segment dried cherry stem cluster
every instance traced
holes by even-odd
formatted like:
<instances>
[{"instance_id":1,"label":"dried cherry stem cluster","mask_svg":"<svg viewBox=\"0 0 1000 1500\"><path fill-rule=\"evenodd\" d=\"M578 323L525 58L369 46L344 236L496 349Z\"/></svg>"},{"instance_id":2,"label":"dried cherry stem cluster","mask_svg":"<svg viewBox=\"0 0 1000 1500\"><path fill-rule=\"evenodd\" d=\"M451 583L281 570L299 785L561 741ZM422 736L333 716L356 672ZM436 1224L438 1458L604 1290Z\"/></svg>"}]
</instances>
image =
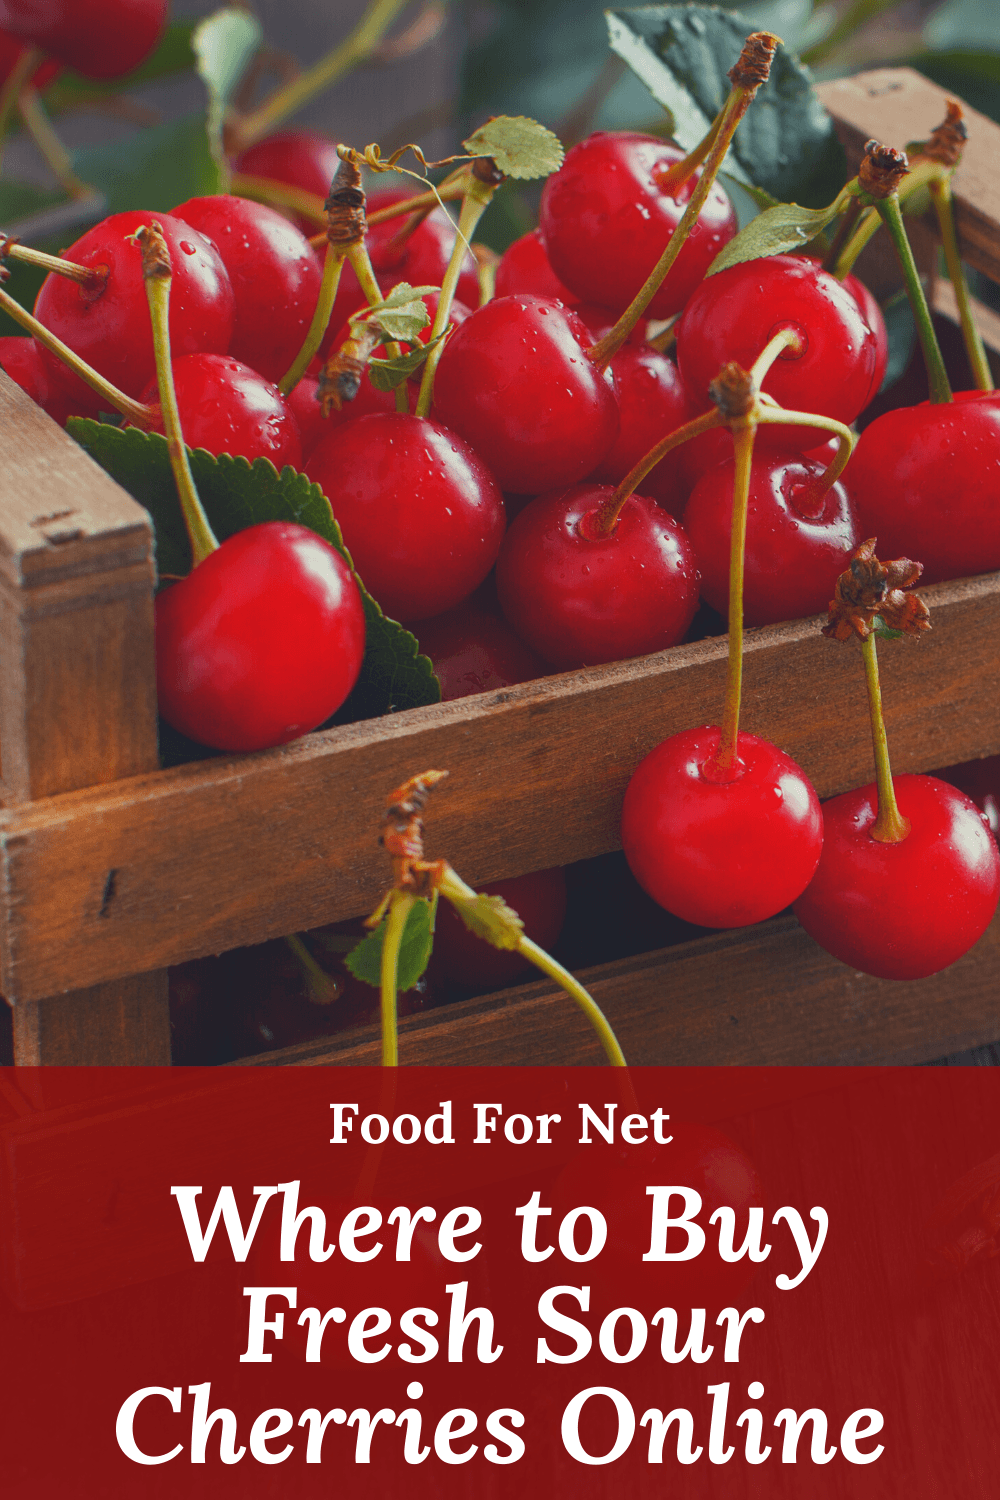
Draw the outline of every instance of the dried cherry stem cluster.
<instances>
[{"instance_id":1,"label":"dried cherry stem cluster","mask_svg":"<svg viewBox=\"0 0 1000 1500\"><path fill-rule=\"evenodd\" d=\"M722 110L702 142L686 157L671 168L658 182L662 191L678 192L704 162L701 174L680 220L659 260L633 301L605 336L594 344L588 352L590 360L600 369L604 369L623 345L668 274L693 228L713 186L739 124L761 85L767 81L774 52L780 39L768 32L758 32L748 37L740 57L729 73L732 88Z\"/></svg>"},{"instance_id":2,"label":"dried cherry stem cluster","mask_svg":"<svg viewBox=\"0 0 1000 1500\"><path fill-rule=\"evenodd\" d=\"M398 1066L397 991L399 950L412 908L420 898L434 903L442 895L452 904L470 930L497 948L518 952L559 985L581 1009L599 1037L608 1060L614 1067L627 1068L624 1056L609 1022L588 992L565 968L524 934L520 919L499 897L483 897L465 883L445 860L427 861L423 856L423 812L430 790L449 774L442 771L429 771L411 778L390 794L381 842L392 860L394 884L367 922L371 928L385 920L381 964L382 1066Z\"/></svg>"},{"instance_id":3,"label":"dried cherry stem cluster","mask_svg":"<svg viewBox=\"0 0 1000 1500\"><path fill-rule=\"evenodd\" d=\"M876 538L865 541L852 557L850 568L838 577L828 622L822 633L833 640L847 641L856 637L862 642L876 772L878 814L870 835L879 842L901 843L910 832L910 821L899 811L892 776L882 704L875 636L880 625L885 631L916 635L930 628L929 611L920 596L907 592L920 577L924 566L908 559L899 559L883 565L875 555Z\"/></svg>"}]
</instances>

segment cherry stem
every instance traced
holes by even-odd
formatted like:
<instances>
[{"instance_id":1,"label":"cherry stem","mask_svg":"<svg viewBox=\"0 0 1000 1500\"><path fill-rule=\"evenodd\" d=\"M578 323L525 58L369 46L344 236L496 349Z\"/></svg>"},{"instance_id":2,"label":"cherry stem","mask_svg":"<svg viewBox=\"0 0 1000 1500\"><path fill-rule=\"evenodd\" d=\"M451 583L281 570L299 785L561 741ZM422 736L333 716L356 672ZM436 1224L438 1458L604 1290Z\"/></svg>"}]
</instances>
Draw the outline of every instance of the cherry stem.
<instances>
[{"instance_id":1,"label":"cherry stem","mask_svg":"<svg viewBox=\"0 0 1000 1500\"><path fill-rule=\"evenodd\" d=\"M857 226L838 259L833 273L838 280L844 280L852 270L858 258L880 226L881 219L874 207L867 207ZM905 203L930 184L944 170L938 162L927 159L919 159L906 175L897 191L900 204Z\"/></svg>"},{"instance_id":2,"label":"cherry stem","mask_svg":"<svg viewBox=\"0 0 1000 1500\"><path fill-rule=\"evenodd\" d=\"M323 200L321 196L273 179L248 174L234 173L230 181L230 190L232 194L278 208L290 210L321 225L328 224ZM325 231L314 238L321 244L326 242Z\"/></svg>"},{"instance_id":3,"label":"cherry stem","mask_svg":"<svg viewBox=\"0 0 1000 1500\"><path fill-rule=\"evenodd\" d=\"M752 414L731 427L734 444L735 475L731 530L730 571L728 614L728 658L726 687L719 748L711 762L714 771L727 779L736 779L741 769L738 753L738 738L741 703L743 632L744 559L750 482L757 417Z\"/></svg>"},{"instance_id":4,"label":"cherry stem","mask_svg":"<svg viewBox=\"0 0 1000 1500\"><path fill-rule=\"evenodd\" d=\"M346 252L343 247L336 249L328 241L319 295L311 323L303 344L291 367L278 383L278 390L287 398L298 384L312 359L319 349L328 328L339 285Z\"/></svg>"},{"instance_id":5,"label":"cherry stem","mask_svg":"<svg viewBox=\"0 0 1000 1500\"><path fill-rule=\"evenodd\" d=\"M143 274L151 318L157 379L163 424L168 444L168 450L191 547L193 567L202 562L219 546L197 492L182 431L173 378L170 349L169 308L172 271L169 251L159 225L154 222L151 229L143 226L132 237L142 249Z\"/></svg>"},{"instance_id":6,"label":"cherry stem","mask_svg":"<svg viewBox=\"0 0 1000 1500\"><path fill-rule=\"evenodd\" d=\"M760 403L756 415L757 423L782 424L817 427L830 432L838 438L838 451L822 474L807 482L793 500L794 507L800 514L808 518L820 514L822 499L842 474L853 450L855 437L848 427L832 418L801 412L791 412L779 407Z\"/></svg>"},{"instance_id":7,"label":"cherry stem","mask_svg":"<svg viewBox=\"0 0 1000 1500\"><path fill-rule=\"evenodd\" d=\"M591 536L607 536L613 532L623 506L645 477L668 452L694 437L725 424L718 410L714 408L690 421L666 436L635 464L607 500L598 507L591 526Z\"/></svg>"},{"instance_id":8,"label":"cherry stem","mask_svg":"<svg viewBox=\"0 0 1000 1500\"><path fill-rule=\"evenodd\" d=\"M428 191L369 213L367 220L369 227L391 220L397 217L440 206L440 202L460 199L464 195L466 173L463 168L452 174L433 191Z\"/></svg>"},{"instance_id":9,"label":"cherry stem","mask_svg":"<svg viewBox=\"0 0 1000 1500\"><path fill-rule=\"evenodd\" d=\"M846 210L841 217L837 230L821 263L821 268L841 279L847 272L838 272L838 262L840 257L857 226L862 210L860 199L851 195Z\"/></svg>"},{"instance_id":10,"label":"cherry stem","mask_svg":"<svg viewBox=\"0 0 1000 1500\"><path fill-rule=\"evenodd\" d=\"M135 425L145 429L155 418L155 409L128 396L90 366L52 333L5 291L0 288L0 308L7 313L108 403L108 407L119 412Z\"/></svg>"},{"instance_id":11,"label":"cherry stem","mask_svg":"<svg viewBox=\"0 0 1000 1500\"><path fill-rule=\"evenodd\" d=\"M76 176L72 169L72 159L61 139L53 127L43 107L37 91L29 84L22 88L18 98L18 108L25 126L55 176L70 197L77 200L84 200L95 196L96 190Z\"/></svg>"},{"instance_id":12,"label":"cherry stem","mask_svg":"<svg viewBox=\"0 0 1000 1500\"><path fill-rule=\"evenodd\" d=\"M991 391L995 388L989 363L981 335L973 317L969 292L958 244L954 216L950 172L933 179L930 184L930 195L937 216L947 270L956 298L963 338L976 388L982 391Z\"/></svg>"},{"instance_id":13,"label":"cherry stem","mask_svg":"<svg viewBox=\"0 0 1000 1500\"><path fill-rule=\"evenodd\" d=\"M327 1006L340 997L342 990L341 983L322 968L298 934L287 935L285 941L296 960L308 985L312 1002Z\"/></svg>"},{"instance_id":14,"label":"cherry stem","mask_svg":"<svg viewBox=\"0 0 1000 1500\"><path fill-rule=\"evenodd\" d=\"M463 196L457 235L443 279L437 306L428 341L432 343L447 328L452 304L460 276L465 255L475 229L491 200L499 183L484 181L471 170L467 175L465 192ZM416 417L424 418L428 416L433 402L433 387L436 368L444 348L444 339L432 348L425 362L415 412Z\"/></svg>"},{"instance_id":15,"label":"cherry stem","mask_svg":"<svg viewBox=\"0 0 1000 1500\"><path fill-rule=\"evenodd\" d=\"M0 263L11 259L35 266L71 280L88 289L98 292L104 289L110 271L107 266L86 267L53 255L31 248L0 234Z\"/></svg>"},{"instance_id":16,"label":"cherry stem","mask_svg":"<svg viewBox=\"0 0 1000 1500\"><path fill-rule=\"evenodd\" d=\"M348 246L347 256L370 306L374 307L385 299L379 286L364 241ZM408 413L408 399L407 382L403 381L395 390L395 401L396 413L404 415ZM386 347L387 354L390 359L398 359L403 354L399 342L387 342Z\"/></svg>"},{"instance_id":17,"label":"cherry stem","mask_svg":"<svg viewBox=\"0 0 1000 1500\"><path fill-rule=\"evenodd\" d=\"M44 53L36 47L29 45L22 50L0 89L0 149L6 136L22 90L29 82L39 64L44 59Z\"/></svg>"},{"instance_id":18,"label":"cherry stem","mask_svg":"<svg viewBox=\"0 0 1000 1500\"><path fill-rule=\"evenodd\" d=\"M792 350L794 358L804 353L805 343L801 333L792 326L787 326L775 333L758 356L748 373L758 390L771 367L787 348Z\"/></svg>"},{"instance_id":19,"label":"cherry stem","mask_svg":"<svg viewBox=\"0 0 1000 1500\"><path fill-rule=\"evenodd\" d=\"M382 1067L398 1067L397 985L399 952L409 913L417 899L409 892L394 888L390 895L381 956L381 1007Z\"/></svg>"},{"instance_id":20,"label":"cherry stem","mask_svg":"<svg viewBox=\"0 0 1000 1500\"><path fill-rule=\"evenodd\" d=\"M654 173L657 189L669 196L674 196L677 189L683 187L708 156L718 137L725 113L724 108L715 118L705 136L688 154L661 173Z\"/></svg>"},{"instance_id":21,"label":"cherry stem","mask_svg":"<svg viewBox=\"0 0 1000 1500\"><path fill-rule=\"evenodd\" d=\"M952 392L936 336L923 288L903 222L897 193L890 193L887 197L876 200L875 207L886 227L901 266L908 296L914 317L927 371L931 404L943 404L952 401Z\"/></svg>"},{"instance_id":22,"label":"cherry stem","mask_svg":"<svg viewBox=\"0 0 1000 1500\"><path fill-rule=\"evenodd\" d=\"M756 87L734 85L713 130L714 134L703 170L689 200L683 215L658 262L637 295L609 332L589 349L588 356L598 369L603 369L624 344L672 267L698 219L701 209L708 197L737 128L756 92Z\"/></svg>"},{"instance_id":23,"label":"cherry stem","mask_svg":"<svg viewBox=\"0 0 1000 1500\"><path fill-rule=\"evenodd\" d=\"M583 1012L598 1036L608 1060L615 1067L628 1068L622 1050L608 1020L587 990L561 965L544 950L521 932L515 949L562 988ZM445 866L438 882L439 893L450 901L460 913L480 901L477 892L467 885L450 866Z\"/></svg>"},{"instance_id":24,"label":"cherry stem","mask_svg":"<svg viewBox=\"0 0 1000 1500\"><path fill-rule=\"evenodd\" d=\"M875 636L873 631L862 643L870 712L876 772L878 811L876 821L871 830L871 836L879 842L901 843L910 832L910 821L899 812L892 778L882 706Z\"/></svg>"},{"instance_id":25,"label":"cherry stem","mask_svg":"<svg viewBox=\"0 0 1000 1500\"><path fill-rule=\"evenodd\" d=\"M478 288L479 288L479 307L483 307L496 296L496 272L501 258L488 247L480 243L473 242L470 247L476 263Z\"/></svg>"},{"instance_id":26,"label":"cherry stem","mask_svg":"<svg viewBox=\"0 0 1000 1500\"><path fill-rule=\"evenodd\" d=\"M235 124L234 133L236 137L234 153L245 149L271 132L279 123L295 114L312 98L371 55L376 49L395 17L403 8L408 0L374 0L348 37L302 74L280 87L256 109Z\"/></svg>"}]
</instances>

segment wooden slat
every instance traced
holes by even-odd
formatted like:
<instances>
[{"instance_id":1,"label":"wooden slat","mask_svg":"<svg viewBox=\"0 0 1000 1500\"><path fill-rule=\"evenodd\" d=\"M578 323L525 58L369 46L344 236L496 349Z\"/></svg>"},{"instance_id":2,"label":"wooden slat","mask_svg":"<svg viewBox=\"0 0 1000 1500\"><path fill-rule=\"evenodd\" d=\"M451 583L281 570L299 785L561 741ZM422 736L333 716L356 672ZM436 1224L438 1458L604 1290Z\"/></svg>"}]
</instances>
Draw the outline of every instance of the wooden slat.
<instances>
[{"instance_id":1,"label":"wooden slat","mask_svg":"<svg viewBox=\"0 0 1000 1500\"><path fill-rule=\"evenodd\" d=\"M636 763L666 735L718 718L725 678L726 641L715 638L638 660L554 677L512 689L311 736L284 749L206 763L32 804L0 815L3 902L3 991L18 1000L39 1000L66 987L124 976L141 964L154 968L362 913L373 906L388 873L374 842L386 793L406 776L433 766L451 770L451 780L434 795L428 826L429 854L443 853L473 883L569 862L617 848L621 798ZM925 770L1000 750L1000 659L992 644L1000 630L1000 575L929 587L935 629L881 653L890 742L896 771ZM748 632L744 675L745 729L770 738L793 754L824 797L872 778L864 677L856 650L823 640L815 619Z\"/></svg>"},{"instance_id":2,"label":"wooden slat","mask_svg":"<svg viewBox=\"0 0 1000 1500\"><path fill-rule=\"evenodd\" d=\"M0 421L5 435L0 457L0 747L0 794L8 807L30 805L33 800L130 777L157 767L152 539L149 517L43 412L0 371ZM67 972L56 988L75 991L54 1006L20 1005L14 1017L15 1059L20 1063L169 1063L169 1029L165 972L101 984ZM150 967L134 960L121 974ZM106 877L107 895L113 894L114 878Z\"/></svg>"},{"instance_id":3,"label":"wooden slat","mask_svg":"<svg viewBox=\"0 0 1000 1500\"><path fill-rule=\"evenodd\" d=\"M871 137L903 149L908 141L925 139L944 116L948 92L908 67L875 70L821 84L817 92L833 116L851 163L859 162L865 142ZM956 222L963 259L992 278L1000 281L1000 175L996 169L1000 154L1000 125L969 107L963 106L970 136L953 180Z\"/></svg>"},{"instance_id":4,"label":"wooden slat","mask_svg":"<svg viewBox=\"0 0 1000 1500\"><path fill-rule=\"evenodd\" d=\"M612 1024L632 1066L881 1065L925 1062L957 1050L993 1042L1000 1033L1000 913L974 949L942 974L916 982L881 981L848 968L818 947L789 915L752 928L716 935L583 971L579 975ZM603 1052L586 1020L561 990L545 981L403 1019L400 1024L400 1061L405 1065L590 1065L604 1062ZM380 1041L374 1026L243 1060L240 1066L299 1065L379 1065Z\"/></svg>"}]
</instances>

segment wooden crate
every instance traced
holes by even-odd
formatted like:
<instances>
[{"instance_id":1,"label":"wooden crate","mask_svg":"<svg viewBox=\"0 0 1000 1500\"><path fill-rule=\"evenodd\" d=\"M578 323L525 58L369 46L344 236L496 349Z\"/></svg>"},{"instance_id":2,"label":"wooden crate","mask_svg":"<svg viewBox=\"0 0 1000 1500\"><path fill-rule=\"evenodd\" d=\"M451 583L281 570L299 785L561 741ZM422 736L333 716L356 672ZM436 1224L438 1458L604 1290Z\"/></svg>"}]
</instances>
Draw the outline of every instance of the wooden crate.
<instances>
[{"instance_id":1,"label":"wooden crate","mask_svg":"<svg viewBox=\"0 0 1000 1500\"><path fill-rule=\"evenodd\" d=\"M146 514L5 377L0 380L0 611L0 988L14 1009L15 1059L22 1064L170 1063L166 966L368 911L387 875L374 841L386 789L432 765L453 773L435 799L428 840L476 884L615 850L622 795L635 764L667 734L718 717L725 675L725 640L710 639L642 659L555 676L511 689L311 735L286 748L159 771L156 752L151 535ZM635 1063L914 1062L1000 1036L1000 923L946 975L907 985L875 981L839 965L786 918L601 967L584 975ZM935 628L927 638L882 655L894 769L918 772L1000 751L1000 574L930 587ZM813 619L748 632L744 725L787 748L825 798L871 777L863 679L855 652L832 649ZM404 1062L597 1062L595 1042L564 997L543 982L406 1021L400 1048ZM926 134L943 114L944 93L915 73L899 68L837 81L822 90L854 157L870 134L899 143ZM1000 128L970 111L971 140L955 186L966 259L1000 281ZM368 1030L272 1053L256 1062L375 1062L378 1050ZM918 225L922 263L933 275L933 236ZM874 257L868 274L877 286L884 274Z\"/></svg>"}]
</instances>

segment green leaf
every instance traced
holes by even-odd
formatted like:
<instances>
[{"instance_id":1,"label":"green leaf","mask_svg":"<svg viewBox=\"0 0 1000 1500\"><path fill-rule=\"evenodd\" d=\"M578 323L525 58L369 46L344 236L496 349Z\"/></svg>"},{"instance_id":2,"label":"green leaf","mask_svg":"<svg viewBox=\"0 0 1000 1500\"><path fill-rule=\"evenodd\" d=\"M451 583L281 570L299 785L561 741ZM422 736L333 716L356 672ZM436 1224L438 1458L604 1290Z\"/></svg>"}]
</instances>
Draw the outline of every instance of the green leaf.
<instances>
[{"instance_id":1,"label":"green leaf","mask_svg":"<svg viewBox=\"0 0 1000 1500\"><path fill-rule=\"evenodd\" d=\"M872 625L872 632L878 639L894 641L903 639L904 631L888 628L881 616L876 615L873 620Z\"/></svg>"},{"instance_id":2,"label":"green leaf","mask_svg":"<svg viewBox=\"0 0 1000 1500\"><path fill-rule=\"evenodd\" d=\"M222 189L219 168L212 156L202 115L191 115L140 132L120 142L77 150L72 157L73 170L83 181L94 185L106 195L108 215L132 209L167 212L191 197L218 194Z\"/></svg>"},{"instance_id":3,"label":"green leaf","mask_svg":"<svg viewBox=\"0 0 1000 1500\"><path fill-rule=\"evenodd\" d=\"M405 283L400 283L392 290L384 301L361 310L349 319L352 324L363 322L375 324L390 341L412 342L431 321L426 305L422 299L422 294L439 290L430 286L414 288Z\"/></svg>"},{"instance_id":4,"label":"green leaf","mask_svg":"<svg viewBox=\"0 0 1000 1500\"><path fill-rule=\"evenodd\" d=\"M178 21L168 26L154 52L133 72L111 80L96 80L84 77L70 69L64 70L45 91L44 98L49 112L57 112L96 100L130 91L147 83L187 71L194 67L195 61L191 40L195 25L194 21Z\"/></svg>"},{"instance_id":5,"label":"green leaf","mask_svg":"<svg viewBox=\"0 0 1000 1500\"><path fill-rule=\"evenodd\" d=\"M225 7L201 22L194 30L191 41L197 72L204 82L208 96L206 128L213 156L228 188L228 170L222 139L226 111L248 65L263 41L263 30L257 18L248 10Z\"/></svg>"},{"instance_id":6,"label":"green leaf","mask_svg":"<svg viewBox=\"0 0 1000 1500\"><path fill-rule=\"evenodd\" d=\"M456 901L452 903L467 928L477 936L497 948L511 951L517 948L525 925L518 914L498 895L478 894L475 901Z\"/></svg>"},{"instance_id":7,"label":"green leaf","mask_svg":"<svg viewBox=\"0 0 1000 1500\"><path fill-rule=\"evenodd\" d=\"M704 135L730 93L728 71L737 60L749 30L747 19L710 6L651 6L636 10L610 10L606 12L611 46L647 86L655 99L673 115L675 139L686 149L692 149ZM794 197L818 206L838 192L847 175L844 157L834 132L832 121L815 92L809 70L793 55L779 47L768 82L761 87L738 130L726 161L726 170L740 181L762 187L784 202Z\"/></svg>"},{"instance_id":8,"label":"green leaf","mask_svg":"<svg viewBox=\"0 0 1000 1500\"><path fill-rule=\"evenodd\" d=\"M713 262L706 274L710 276L737 264L758 258L799 251L835 218L835 204L819 210L805 208L793 203L768 208L753 219L727 244Z\"/></svg>"},{"instance_id":9,"label":"green leaf","mask_svg":"<svg viewBox=\"0 0 1000 1500\"><path fill-rule=\"evenodd\" d=\"M432 952L437 899L436 892L432 901L422 898L416 899L408 914L400 945L397 967L397 987L399 991L409 990L415 985L425 971ZM383 919L379 926L354 947L344 960L351 975L377 988L381 988L381 963L387 919Z\"/></svg>"},{"instance_id":10,"label":"green leaf","mask_svg":"<svg viewBox=\"0 0 1000 1500\"><path fill-rule=\"evenodd\" d=\"M905 289L899 289L882 307L887 333L889 356L880 391L886 390L901 377L910 363L917 341L916 325Z\"/></svg>"},{"instance_id":11,"label":"green leaf","mask_svg":"<svg viewBox=\"0 0 1000 1500\"><path fill-rule=\"evenodd\" d=\"M410 352L402 355L396 359L370 359L368 363L369 378L374 388L381 391L390 391L395 389L421 366L431 351L447 337L448 329L444 329L440 335L424 344L418 342Z\"/></svg>"},{"instance_id":12,"label":"green leaf","mask_svg":"<svg viewBox=\"0 0 1000 1500\"><path fill-rule=\"evenodd\" d=\"M200 449L188 451L195 483L213 529L220 542L248 526L275 519L292 520L317 532L351 562L329 503L319 487L289 467L279 473L267 459L259 459L251 466L246 459L223 454L217 457ZM166 438L132 428L120 429L83 419L71 419L69 431L94 459L150 512L155 530L157 566L161 574L186 574L190 569L190 548L170 466ZM335 719L345 723L440 701L440 687L429 660L420 654L415 636L384 614L361 584L366 621L366 650L358 683Z\"/></svg>"},{"instance_id":13,"label":"green leaf","mask_svg":"<svg viewBox=\"0 0 1000 1500\"><path fill-rule=\"evenodd\" d=\"M473 155L492 157L498 169L507 177L528 180L548 176L560 167L564 158L563 146L555 134L534 120L523 116L514 117L502 115L488 121L463 142L464 149Z\"/></svg>"}]
</instances>

